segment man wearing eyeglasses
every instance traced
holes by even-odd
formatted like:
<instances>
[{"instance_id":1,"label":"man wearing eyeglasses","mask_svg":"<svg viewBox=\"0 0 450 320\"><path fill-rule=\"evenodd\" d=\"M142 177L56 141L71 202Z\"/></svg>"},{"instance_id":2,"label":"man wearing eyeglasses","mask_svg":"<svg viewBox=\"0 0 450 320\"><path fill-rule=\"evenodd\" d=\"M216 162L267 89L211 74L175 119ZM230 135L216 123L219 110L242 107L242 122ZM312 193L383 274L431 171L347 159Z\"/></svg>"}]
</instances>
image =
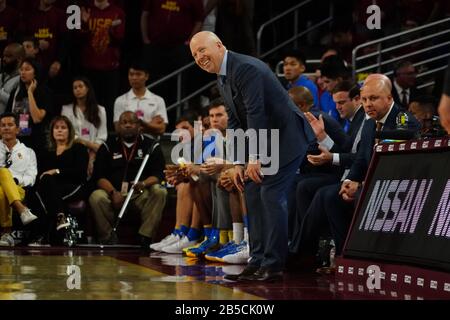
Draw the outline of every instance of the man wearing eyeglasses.
<instances>
[{"instance_id":1,"label":"man wearing eyeglasses","mask_svg":"<svg viewBox=\"0 0 450 320\"><path fill-rule=\"evenodd\" d=\"M18 213L24 226L38 218L23 204L25 193L24 188L30 186L34 185L37 172L37 165L35 152L16 139L20 130L18 117L11 113L5 113L0 116L0 133L2 138L0 142L0 225L2 229L2 234L0 238L0 246L14 246L14 240L11 235L12 227L12 208Z\"/></svg>"}]
</instances>

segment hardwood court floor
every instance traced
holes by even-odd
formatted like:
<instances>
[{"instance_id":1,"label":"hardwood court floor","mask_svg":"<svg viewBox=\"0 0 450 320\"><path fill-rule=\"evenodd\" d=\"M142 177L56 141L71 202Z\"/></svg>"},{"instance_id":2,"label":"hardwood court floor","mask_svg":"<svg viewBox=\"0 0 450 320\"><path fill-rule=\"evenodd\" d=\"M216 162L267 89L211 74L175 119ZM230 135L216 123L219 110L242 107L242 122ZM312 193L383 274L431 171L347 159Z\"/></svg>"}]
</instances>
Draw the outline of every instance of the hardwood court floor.
<instances>
[{"instance_id":1,"label":"hardwood court floor","mask_svg":"<svg viewBox=\"0 0 450 320\"><path fill-rule=\"evenodd\" d=\"M412 292L407 293L397 292L394 296L388 292L369 292L360 284L336 282L333 276L323 276L312 273L287 273L282 281L274 283L242 283L228 282L223 279L224 273L239 273L244 266L233 266L207 262L182 256L156 253L144 253L136 249L108 249L86 248L82 249L52 248L15 248L11 250L0 250L0 299L5 300L258 300L262 299L277 300L333 300L356 299L427 299L426 295Z\"/></svg>"}]
</instances>

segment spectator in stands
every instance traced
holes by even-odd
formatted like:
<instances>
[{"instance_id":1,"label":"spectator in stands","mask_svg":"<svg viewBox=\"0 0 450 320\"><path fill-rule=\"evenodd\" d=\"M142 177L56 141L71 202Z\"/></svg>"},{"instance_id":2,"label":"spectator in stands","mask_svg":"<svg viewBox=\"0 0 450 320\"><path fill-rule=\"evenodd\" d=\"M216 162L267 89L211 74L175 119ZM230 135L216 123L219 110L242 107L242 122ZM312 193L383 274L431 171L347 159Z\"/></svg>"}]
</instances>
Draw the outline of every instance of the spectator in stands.
<instances>
[{"instance_id":1,"label":"spectator in stands","mask_svg":"<svg viewBox=\"0 0 450 320\"><path fill-rule=\"evenodd\" d=\"M23 144L16 138L19 131L18 119L16 115L11 113L5 113L0 116L0 132L1 136L0 147L0 163L2 167L0 170L0 225L2 228L2 234L0 238L0 246L14 246L14 240L11 235L12 227L12 208L20 215L21 221L25 226L37 218L23 203L25 196L25 188L34 185L37 173L37 168L36 157L34 151Z\"/></svg>"},{"instance_id":2,"label":"spectator in stands","mask_svg":"<svg viewBox=\"0 0 450 320\"><path fill-rule=\"evenodd\" d=\"M114 101L118 95L120 79L119 68L121 51L120 47L124 37L125 31L125 15L123 10L106 0L90 0L91 5L81 10L82 17L81 40L81 67L84 68L85 75L89 78L93 85L99 103L105 107L107 115L108 129L113 131L113 113Z\"/></svg>"},{"instance_id":3,"label":"spectator in stands","mask_svg":"<svg viewBox=\"0 0 450 320\"><path fill-rule=\"evenodd\" d=\"M61 115L66 116L71 122L74 128L75 134L75 141L84 145L89 151L88 178L92 175L94 162L96 153L100 147L107 139L107 127L106 112L104 107L97 104L94 90L90 81L84 77L76 77L73 82L73 89L72 104L62 106Z\"/></svg>"},{"instance_id":4,"label":"spectator in stands","mask_svg":"<svg viewBox=\"0 0 450 320\"><path fill-rule=\"evenodd\" d=\"M155 137L164 134L168 121L165 102L163 98L149 91L146 87L146 83L149 78L149 74L145 66L140 63L134 63L129 67L128 74L128 78L131 90L116 99L114 106L114 122L116 130L117 130L120 115L125 111L130 111L135 112L142 126L143 132L151 137Z\"/></svg>"},{"instance_id":5,"label":"spectator in stands","mask_svg":"<svg viewBox=\"0 0 450 320\"><path fill-rule=\"evenodd\" d=\"M6 46L3 52L2 67L0 78L0 114L4 113L7 106L8 101L10 97L10 93L17 88L20 80L19 67L20 62L24 57L24 49L19 43L13 43Z\"/></svg>"},{"instance_id":6,"label":"spectator in stands","mask_svg":"<svg viewBox=\"0 0 450 320\"><path fill-rule=\"evenodd\" d=\"M445 1L435 0L430 1L422 0L400 0L398 2L398 6L397 10L402 13L402 17L412 22L417 26L420 26L434 21L438 18L443 15L444 11L443 10Z\"/></svg>"},{"instance_id":7,"label":"spectator in stands","mask_svg":"<svg viewBox=\"0 0 450 320\"><path fill-rule=\"evenodd\" d=\"M61 71L61 66L65 61L67 53L66 30L66 15L62 10L54 6L55 0L40 0L38 8L28 13L25 18L25 34L34 36L39 42L40 57L42 65L44 71L43 78L55 78Z\"/></svg>"},{"instance_id":8,"label":"spectator in stands","mask_svg":"<svg viewBox=\"0 0 450 320\"><path fill-rule=\"evenodd\" d=\"M203 0L203 2L204 14L205 18L202 25L201 31L209 31L214 32L216 27L217 10L218 0Z\"/></svg>"},{"instance_id":9,"label":"spectator in stands","mask_svg":"<svg viewBox=\"0 0 450 320\"><path fill-rule=\"evenodd\" d=\"M314 76L316 85L318 89L319 99L326 90L326 86L321 77L321 75L320 66L316 71ZM337 49L331 48L330 48L325 51L321 57L321 65L327 57L335 55L339 56Z\"/></svg>"},{"instance_id":10,"label":"spectator in stands","mask_svg":"<svg viewBox=\"0 0 450 320\"><path fill-rule=\"evenodd\" d=\"M21 16L19 12L14 8L7 4L7 0L0 0L0 52L4 52L3 51L7 44L17 40L17 34L19 29L19 25Z\"/></svg>"},{"instance_id":11,"label":"spectator in stands","mask_svg":"<svg viewBox=\"0 0 450 320\"><path fill-rule=\"evenodd\" d=\"M20 79L19 85L16 90L11 92L7 107L7 111L17 114L19 118L20 133L19 134L20 140L35 151L39 160L40 153L46 149L45 140L46 142L46 129L47 119L52 115L52 97L48 89L41 80L39 72L39 67L34 60L28 58L24 58L19 65Z\"/></svg>"},{"instance_id":12,"label":"spectator in stands","mask_svg":"<svg viewBox=\"0 0 450 320\"><path fill-rule=\"evenodd\" d=\"M313 108L318 110L319 104L318 90L314 82L309 79L303 74L306 69L306 59L303 53L297 50L292 50L284 54L283 62L283 66L284 76L288 82L287 89L291 89L292 87L301 86L306 87L310 91L313 96L314 100Z\"/></svg>"},{"instance_id":13,"label":"spectator in stands","mask_svg":"<svg viewBox=\"0 0 450 320\"><path fill-rule=\"evenodd\" d=\"M98 240L102 243L115 244L118 240L112 232L116 217L123 204L126 196L132 187L135 191L128 207L128 212L134 208L139 212L142 221L139 231L142 247L148 249L155 232L159 224L166 200L167 190L160 185L164 176L163 172L165 165L163 154L159 145L153 148L155 140L140 134L140 122L136 114L130 111L126 111L119 116L118 137L110 137L107 142L102 145L97 153L94 169L94 176L97 182L98 189L92 193L89 199L93 214L97 231ZM141 181L134 181L146 153L151 152L148 162L142 173Z\"/></svg>"},{"instance_id":14,"label":"spectator in stands","mask_svg":"<svg viewBox=\"0 0 450 320\"><path fill-rule=\"evenodd\" d=\"M339 50L340 54L344 61L348 63L352 61L352 49L361 43L357 38L357 35L355 31L355 27L348 21L337 21L332 27L331 41L331 45Z\"/></svg>"},{"instance_id":15,"label":"spectator in stands","mask_svg":"<svg viewBox=\"0 0 450 320\"><path fill-rule=\"evenodd\" d=\"M442 94L438 110L440 117L441 124L447 132L448 133L450 134L450 63L449 61L447 68L445 80Z\"/></svg>"},{"instance_id":16,"label":"spectator in stands","mask_svg":"<svg viewBox=\"0 0 450 320\"><path fill-rule=\"evenodd\" d=\"M154 79L156 80L178 68L179 68L189 63L189 50L188 45L191 37L200 30L204 19L202 2L197 0L177 0L165 3L158 0L146 0L143 5L141 19L141 26L142 38L144 45L143 57L148 65Z\"/></svg>"},{"instance_id":17,"label":"spectator in stands","mask_svg":"<svg viewBox=\"0 0 450 320\"><path fill-rule=\"evenodd\" d=\"M41 61L40 57L39 40L35 38L32 36L28 36L23 38L22 44L25 51L25 56L34 60L38 62L42 69Z\"/></svg>"},{"instance_id":18,"label":"spectator in stands","mask_svg":"<svg viewBox=\"0 0 450 320\"><path fill-rule=\"evenodd\" d=\"M75 132L71 122L66 116L56 116L52 121L50 125L47 151L38 159L39 163L39 180L37 184L37 190L40 198L48 214L44 217L46 221L45 228L51 227L50 231L56 226L57 231L66 229L70 225L67 219L66 206L68 201L84 199L85 195L84 186L87 179L87 169L89 156L86 148L81 144L75 142ZM44 242L48 240L47 235L48 228L41 231L43 236L40 240ZM58 242L62 239L58 235L55 240Z\"/></svg>"},{"instance_id":19,"label":"spectator in stands","mask_svg":"<svg viewBox=\"0 0 450 320\"><path fill-rule=\"evenodd\" d=\"M211 125L210 121L209 114L204 114L200 116L202 117L201 118L203 130L207 130L210 129Z\"/></svg>"},{"instance_id":20,"label":"spectator in stands","mask_svg":"<svg viewBox=\"0 0 450 320\"><path fill-rule=\"evenodd\" d=\"M333 55L324 59L324 60L320 67L321 75L322 80L326 89L326 93L325 91L320 98L320 108L323 112L327 113L334 118L339 121L341 120L337 111L336 110L336 106L332 98L331 92L336 85L340 82L349 78L349 72L343 60L339 56Z\"/></svg>"},{"instance_id":21,"label":"spectator in stands","mask_svg":"<svg viewBox=\"0 0 450 320\"><path fill-rule=\"evenodd\" d=\"M395 102L400 105L403 110L407 110L410 102L415 100L415 98L421 95L421 91L416 88L416 80L417 72L415 66L409 61L401 61L395 66L394 70L394 74L392 90L392 95Z\"/></svg>"}]
</instances>

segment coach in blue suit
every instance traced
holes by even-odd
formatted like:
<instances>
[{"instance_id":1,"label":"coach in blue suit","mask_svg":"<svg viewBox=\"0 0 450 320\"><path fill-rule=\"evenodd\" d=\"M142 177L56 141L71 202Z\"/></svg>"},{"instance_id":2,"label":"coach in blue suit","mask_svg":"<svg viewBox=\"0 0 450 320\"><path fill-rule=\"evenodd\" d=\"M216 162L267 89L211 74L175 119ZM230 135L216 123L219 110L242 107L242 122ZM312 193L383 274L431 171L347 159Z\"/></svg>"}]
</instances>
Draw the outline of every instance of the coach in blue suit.
<instances>
[{"instance_id":1,"label":"coach in blue suit","mask_svg":"<svg viewBox=\"0 0 450 320\"><path fill-rule=\"evenodd\" d=\"M250 154L245 176L250 180L245 186L245 193L248 211L250 246L250 262L241 274L235 277L231 276L227 279L271 281L281 278L288 251L288 240L286 192L293 180L295 173L306 153L309 144L316 139L308 122L290 99L286 91L270 69L264 62L252 57L228 51L213 32L201 32L194 35L190 43L191 52L197 64L204 70L218 75L218 86L227 108L230 129L279 130L279 171L272 175L265 175L258 154ZM242 192L244 189L244 168L237 165L235 183ZM250 148L256 141L250 140ZM270 142L266 145L270 149Z\"/></svg>"}]
</instances>

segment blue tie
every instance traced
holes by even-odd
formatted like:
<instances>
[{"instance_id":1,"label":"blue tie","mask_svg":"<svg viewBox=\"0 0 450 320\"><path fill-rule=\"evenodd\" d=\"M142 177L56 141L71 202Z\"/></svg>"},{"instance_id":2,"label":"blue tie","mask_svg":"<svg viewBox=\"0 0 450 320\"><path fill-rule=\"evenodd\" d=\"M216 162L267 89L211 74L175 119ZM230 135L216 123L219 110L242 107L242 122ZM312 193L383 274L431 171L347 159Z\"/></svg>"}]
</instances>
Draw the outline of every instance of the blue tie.
<instances>
[{"instance_id":1,"label":"blue tie","mask_svg":"<svg viewBox=\"0 0 450 320\"><path fill-rule=\"evenodd\" d=\"M343 130L347 133L349 131L350 123L348 120L346 120L344 126Z\"/></svg>"}]
</instances>

